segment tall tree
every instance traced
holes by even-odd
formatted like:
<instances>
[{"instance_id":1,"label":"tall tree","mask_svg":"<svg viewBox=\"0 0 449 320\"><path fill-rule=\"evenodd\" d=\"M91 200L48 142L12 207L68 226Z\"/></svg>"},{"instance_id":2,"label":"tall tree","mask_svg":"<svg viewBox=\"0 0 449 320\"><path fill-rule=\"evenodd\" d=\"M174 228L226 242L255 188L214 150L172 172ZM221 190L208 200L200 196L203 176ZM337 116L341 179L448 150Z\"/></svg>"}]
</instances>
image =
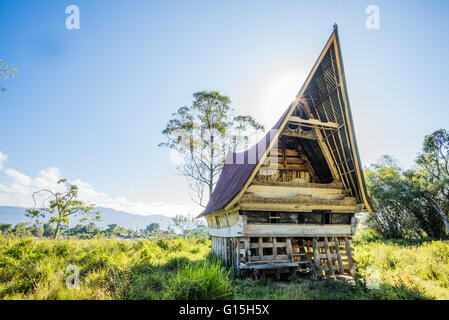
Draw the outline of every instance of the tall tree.
<instances>
[{"instance_id":1,"label":"tall tree","mask_svg":"<svg viewBox=\"0 0 449 320\"><path fill-rule=\"evenodd\" d=\"M160 231L160 224L158 223L152 223L146 227L145 231L149 233L152 233Z\"/></svg>"},{"instance_id":2,"label":"tall tree","mask_svg":"<svg viewBox=\"0 0 449 320\"><path fill-rule=\"evenodd\" d=\"M449 231L449 222L448 218L449 206L449 132L443 129L440 129L431 134L426 136L423 145L422 153L418 157L416 161L418 165L415 175L429 202L441 217L448 233Z\"/></svg>"},{"instance_id":3,"label":"tall tree","mask_svg":"<svg viewBox=\"0 0 449 320\"><path fill-rule=\"evenodd\" d=\"M193 217L181 215L176 215L176 216L172 218L172 223L174 227L181 231L182 235L185 237L189 231L190 231L196 228L200 223L200 222Z\"/></svg>"},{"instance_id":4,"label":"tall tree","mask_svg":"<svg viewBox=\"0 0 449 320\"><path fill-rule=\"evenodd\" d=\"M73 216L81 216L80 221L85 221L90 218L94 220L100 220L100 211L94 211L95 204L89 205L78 199L78 187L75 185L67 183L67 179L60 179L57 184L64 184L65 190L61 192L47 189L42 189L33 193L33 199L36 205L36 196L39 194L46 194L48 203L44 202L43 207L39 209L28 209L26 215L28 217L37 219L46 217L50 220L48 222L56 225L55 231L52 238L56 239L63 224L69 225L69 218Z\"/></svg>"},{"instance_id":5,"label":"tall tree","mask_svg":"<svg viewBox=\"0 0 449 320\"><path fill-rule=\"evenodd\" d=\"M379 159L376 163L371 165L369 169L365 170L366 185L375 210L368 215L367 224L385 238L404 238L410 236L411 233L417 234L416 224L413 215L410 214L407 205L412 199L407 185L397 161L390 156L386 155Z\"/></svg>"},{"instance_id":6,"label":"tall tree","mask_svg":"<svg viewBox=\"0 0 449 320\"><path fill-rule=\"evenodd\" d=\"M368 169L365 170L365 175L368 192L373 203L375 211L370 213L367 220L368 226L375 230L385 238L420 238L425 236L435 238L441 238L445 236L445 227L439 215L429 200L429 196L423 188L419 179L417 179L417 168L404 171L400 168L396 160L387 155L382 157Z\"/></svg>"},{"instance_id":7,"label":"tall tree","mask_svg":"<svg viewBox=\"0 0 449 320\"><path fill-rule=\"evenodd\" d=\"M0 79L5 80L9 78L13 78L19 75L18 72L18 68L13 66L10 66L1 59L0 60ZM0 92L5 92L6 90L6 88L2 87L0 87Z\"/></svg>"},{"instance_id":8,"label":"tall tree","mask_svg":"<svg viewBox=\"0 0 449 320\"><path fill-rule=\"evenodd\" d=\"M259 132L265 130L263 126L250 116L237 115L230 105L231 101L229 97L222 95L216 91L201 91L193 94L194 100L192 105L179 108L173 115L162 132L166 140L158 145L168 147L177 151L183 158L183 163L177 166L178 173L185 176L191 192L191 199L203 207L205 202L211 196L219 174L222 169L226 153L230 150L236 151L247 147L251 137Z\"/></svg>"},{"instance_id":9,"label":"tall tree","mask_svg":"<svg viewBox=\"0 0 449 320\"><path fill-rule=\"evenodd\" d=\"M114 235L115 234L118 227L119 227L118 224L109 224L105 230L105 234L106 233L110 235Z\"/></svg>"}]
</instances>

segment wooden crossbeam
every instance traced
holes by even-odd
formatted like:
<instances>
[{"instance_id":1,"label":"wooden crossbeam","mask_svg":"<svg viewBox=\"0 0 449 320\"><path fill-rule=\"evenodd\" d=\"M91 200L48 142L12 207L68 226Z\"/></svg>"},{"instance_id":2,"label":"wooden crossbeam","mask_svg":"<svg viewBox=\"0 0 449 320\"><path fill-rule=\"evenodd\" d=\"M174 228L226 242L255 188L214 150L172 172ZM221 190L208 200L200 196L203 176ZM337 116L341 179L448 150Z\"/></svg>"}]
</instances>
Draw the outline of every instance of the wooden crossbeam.
<instances>
[{"instance_id":1,"label":"wooden crossbeam","mask_svg":"<svg viewBox=\"0 0 449 320\"><path fill-rule=\"evenodd\" d=\"M305 131L303 130L299 127L295 129L290 128L288 125L286 126L285 126L282 132L282 135L285 136L297 137L300 138L312 140L317 140L317 137L314 131Z\"/></svg>"},{"instance_id":2,"label":"wooden crossbeam","mask_svg":"<svg viewBox=\"0 0 449 320\"><path fill-rule=\"evenodd\" d=\"M292 116L289 118L289 122L295 125L300 125L306 127L322 129L337 129L339 128L339 124L334 122L322 122L316 119L310 119L306 120L296 116Z\"/></svg>"},{"instance_id":3,"label":"wooden crossbeam","mask_svg":"<svg viewBox=\"0 0 449 320\"><path fill-rule=\"evenodd\" d=\"M332 88L331 89L327 88L328 91L326 94L319 98L319 99L316 103L314 100L312 95L310 95L311 100L313 101L315 105L321 105L324 101L325 100L331 97L332 93L338 88L340 87L340 86L339 82L337 85ZM324 75L323 74L323 79L325 79ZM327 87L327 83L326 82L326 87Z\"/></svg>"}]
</instances>

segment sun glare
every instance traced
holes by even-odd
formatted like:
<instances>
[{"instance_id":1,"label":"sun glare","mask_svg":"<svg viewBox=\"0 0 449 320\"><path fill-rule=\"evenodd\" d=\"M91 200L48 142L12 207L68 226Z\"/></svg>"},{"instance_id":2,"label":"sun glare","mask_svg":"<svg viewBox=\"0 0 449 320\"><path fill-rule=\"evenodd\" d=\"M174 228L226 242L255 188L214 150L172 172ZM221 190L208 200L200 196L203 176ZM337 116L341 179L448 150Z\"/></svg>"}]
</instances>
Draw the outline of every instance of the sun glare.
<instances>
[{"instance_id":1,"label":"sun glare","mask_svg":"<svg viewBox=\"0 0 449 320\"><path fill-rule=\"evenodd\" d=\"M306 75L301 73L285 73L271 76L266 78L267 80L262 85L259 97L260 100L258 104L257 119L263 123L266 127L266 129L271 128L274 124L273 119L278 119L279 117L295 98L300 88L306 77Z\"/></svg>"}]
</instances>

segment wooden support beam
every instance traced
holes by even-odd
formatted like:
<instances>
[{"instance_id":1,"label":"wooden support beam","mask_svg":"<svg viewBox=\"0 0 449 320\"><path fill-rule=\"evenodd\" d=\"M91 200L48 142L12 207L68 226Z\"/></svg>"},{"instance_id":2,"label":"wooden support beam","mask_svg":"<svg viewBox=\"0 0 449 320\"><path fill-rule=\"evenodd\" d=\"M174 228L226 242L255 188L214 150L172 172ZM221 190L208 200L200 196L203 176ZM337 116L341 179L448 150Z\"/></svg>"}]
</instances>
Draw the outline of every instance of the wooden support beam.
<instances>
[{"instance_id":1,"label":"wooden support beam","mask_svg":"<svg viewBox=\"0 0 449 320\"><path fill-rule=\"evenodd\" d=\"M328 269L328 274L332 276L334 275L333 268L332 258L330 252L329 246L328 239L327 237L324 237L324 245L326 257Z\"/></svg>"},{"instance_id":2,"label":"wooden support beam","mask_svg":"<svg viewBox=\"0 0 449 320\"><path fill-rule=\"evenodd\" d=\"M347 238L349 237L344 237L345 242L345 246L348 262L351 275L355 273L354 265L353 264L352 251L349 239Z\"/></svg>"},{"instance_id":3,"label":"wooden support beam","mask_svg":"<svg viewBox=\"0 0 449 320\"><path fill-rule=\"evenodd\" d=\"M266 237L307 237L330 236L351 236L351 226L347 224L342 225L332 224L325 225L309 224L283 224L277 223L273 224L261 223L259 224L246 224L244 232L245 236L253 237L257 237L261 236Z\"/></svg>"},{"instance_id":4,"label":"wooden support beam","mask_svg":"<svg viewBox=\"0 0 449 320\"><path fill-rule=\"evenodd\" d=\"M336 166L335 164L335 160L328 147L319 129L315 128L314 130L318 140L317 140L321 150L323 151L323 154L330 169L334 180L340 180L339 170ZM304 106L309 116L309 117L313 118L313 115L306 99L303 99ZM346 184L344 188L347 188Z\"/></svg>"},{"instance_id":5,"label":"wooden support beam","mask_svg":"<svg viewBox=\"0 0 449 320\"><path fill-rule=\"evenodd\" d=\"M339 272L340 274L344 274L344 270L342 261L340 251L340 247L339 240L338 238L334 238L335 247L337 254L337 259L339 267Z\"/></svg>"},{"instance_id":6,"label":"wooden support beam","mask_svg":"<svg viewBox=\"0 0 449 320\"><path fill-rule=\"evenodd\" d=\"M287 255L292 262L294 261L293 257L293 253L291 241L291 238L287 238L286 240L287 244Z\"/></svg>"},{"instance_id":7,"label":"wooden support beam","mask_svg":"<svg viewBox=\"0 0 449 320\"><path fill-rule=\"evenodd\" d=\"M289 123L291 123L294 125L300 125L306 127L322 129L338 129L339 127L340 126L336 123L332 122L322 122L316 119L310 119L306 120L299 117L293 116L292 115L289 119Z\"/></svg>"},{"instance_id":8,"label":"wooden support beam","mask_svg":"<svg viewBox=\"0 0 449 320\"><path fill-rule=\"evenodd\" d=\"M318 275L319 274L321 274L321 263L319 249L316 238L313 238L312 240L312 244L313 250L315 267L316 267Z\"/></svg>"},{"instance_id":9,"label":"wooden support beam","mask_svg":"<svg viewBox=\"0 0 449 320\"><path fill-rule=\"evenodd\" d=\"M330 89L327 90L329 91L316 102L316 103L313 101L315 105L319 105L325 100L329 98L332 101L330 98L333 92L340 87L340 86L339 82L336 86ZM325 80L325 77L323 73L323 77ZM327 88L327 83L326 86Z\"/></svg>"},{"instance_id":10,"label":"wooden support beam","mask_svg":"<svg viewBox=\"0 0 449 320\"><path fill-rule=\"evenodd\" d=\"M317 137L314 131L306 131L302 130L298 125L298 128L294 129L291 128L287 125L286 125L283 130L281 134L283 136L297 137L298 138L313 140L317 140Z\"/></svg>"},{"instance_id":11,"label":"wooden support beam","mask_svg":"<svg viewBox=\"0 0 449 320\"><path fill-rule=\"evenodd\" d=\"M247 262L251 262L251 258L250 245L250 238L246 238L244 243L246 255L246 258Z\"/></svg>"}]
</instances>

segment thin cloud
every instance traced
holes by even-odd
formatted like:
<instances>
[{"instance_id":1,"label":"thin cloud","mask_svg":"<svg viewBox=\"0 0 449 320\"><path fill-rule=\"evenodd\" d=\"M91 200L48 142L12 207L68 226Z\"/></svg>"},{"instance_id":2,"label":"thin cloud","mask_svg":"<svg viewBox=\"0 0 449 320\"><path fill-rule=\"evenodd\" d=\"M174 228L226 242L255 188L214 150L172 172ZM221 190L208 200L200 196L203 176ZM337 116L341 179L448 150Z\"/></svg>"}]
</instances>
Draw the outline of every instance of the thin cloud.
<instances>
[{"instance_id":1,"label":"thin cloud","mask_svg":"<svg viewBox=\"0 0 449 320\"><path fill-rule=\"evenodd\" d=\"M7 156L0 152L0 170L4 170L8 181L0 183L0 206L9 206L34 207L33 193L41 189L48 189L58 191L63 191L63 186L57 183L63 176L58 168L53 167L38 171L37 177L31 177L14 169L10 168L4 169L3 164L6 160ZM160 214L173 217L178 214L189 215L195 215L199 213L200 209L194 206L172 205L161 202L146 203L141 201L130 201L123 197L113 198L103 192L95 190L91 184L81 180L74 180L69 183L76 184L79 188L79 198L84 201L99 206L141 215L147 215ZM36 198L38 206L42 205L46 199L43 194L38 194Z\"/></svg>"},{"instance_id":2,"label":"thin cloud","mask_svg":"<svg viewBox=\"0 0 449 320\"><path fill-rule=\"evenodd\" d=\"M0 170L3 170L4 166L3 168L3 165L5 161L6 163L8 156L4 154L0 151Z\"/></svg>"}]
</instances>

